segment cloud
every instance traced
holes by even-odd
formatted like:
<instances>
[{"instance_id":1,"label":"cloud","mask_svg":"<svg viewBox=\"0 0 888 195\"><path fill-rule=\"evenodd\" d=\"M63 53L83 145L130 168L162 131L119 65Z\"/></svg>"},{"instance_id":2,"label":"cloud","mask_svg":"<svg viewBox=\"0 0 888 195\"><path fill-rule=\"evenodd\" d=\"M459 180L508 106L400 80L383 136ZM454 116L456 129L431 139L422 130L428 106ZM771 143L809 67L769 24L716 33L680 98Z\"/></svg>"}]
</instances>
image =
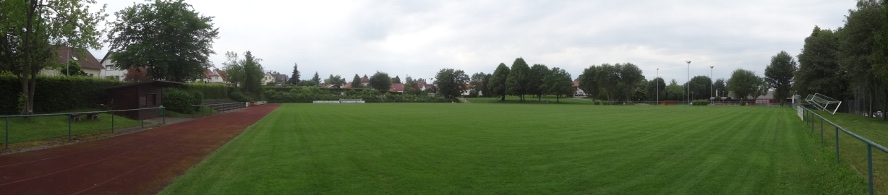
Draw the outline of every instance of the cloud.
<instances>
[{"instance_id":1,"label":"cloud","mask_svg":"<svg viewBox=\"0 0 888 195\"><path fill-rule=\"evenodd\" d=\"M199 13L215 17L214 22L220 30L220 39L213 44L217 54L210 57L217 66L222 66L225 51L243 52L249 50L262 59L265 69L289 74L297 62L304 78L316 72L325 77L331 73L349 78L355 74L364 75L380 71L403 77L431 78L441 68L463 69L468 73L482 72L492 73L498 63L510 64L515 58L522 57L530 63L563 68L576 77L588 66L606 63L632 62L640 67L648 79L652 79L660 68L659 75L667 80L686 81L687 75L708 75L712 65L714 78L726 78L737 68L752 70L761 75L772 56L782 50L797 55L814 26L833 28L841 26L848 9L854 8L855 0L781 1L515 1L483 0L479 1L215 1L189 1ZM134 1L108 1L110 12L131 5ZM685 60L692 60L689 71Z\"/></svg>"}]
</instances>

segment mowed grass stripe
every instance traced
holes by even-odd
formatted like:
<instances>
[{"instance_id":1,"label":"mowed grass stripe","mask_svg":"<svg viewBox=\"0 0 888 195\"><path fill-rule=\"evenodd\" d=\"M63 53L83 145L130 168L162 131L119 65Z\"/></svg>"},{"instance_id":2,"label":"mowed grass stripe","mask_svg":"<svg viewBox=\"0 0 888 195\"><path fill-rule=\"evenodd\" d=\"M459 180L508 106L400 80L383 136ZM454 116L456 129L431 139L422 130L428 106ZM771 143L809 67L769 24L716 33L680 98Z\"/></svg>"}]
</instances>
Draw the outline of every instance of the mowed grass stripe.
<instances>
[{"instance_id":1,"label":"mowed grass stripe","mask_svg":"<svg viewBox=\"0 0 888 195\"><path fill-rule=\"evenodd\" d=\"M587 194L591 193L664 194L750 194L779 192L783 194L842 193L858 193L865 191L865 185L848 168L829 164L829 155L816 144L792 110L784 108L740 107L612 106L524 104L376 104L342 105L286 104L267 116L167 188L163 193L171 194L206 193L370 194L389 193L432 194L499 194L508 193Z\"/></svg>"}]
</instances>

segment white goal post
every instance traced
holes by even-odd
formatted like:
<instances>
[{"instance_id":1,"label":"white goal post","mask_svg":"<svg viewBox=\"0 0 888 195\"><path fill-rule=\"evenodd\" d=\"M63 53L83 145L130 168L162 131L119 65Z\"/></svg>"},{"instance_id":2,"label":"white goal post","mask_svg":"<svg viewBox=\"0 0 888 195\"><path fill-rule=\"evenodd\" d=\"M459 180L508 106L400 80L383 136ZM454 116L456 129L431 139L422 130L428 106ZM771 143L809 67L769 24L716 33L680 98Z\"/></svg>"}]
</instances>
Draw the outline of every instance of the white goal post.
<instances>
[{"instance_id":1,"label":"white goal post","mask_svg":"<svg viewBox=\"0 0 888 195\"><path fill-rule=\"evenodd\" d=\"M837 111L842 102L843 101L836 100L828 96L822 94L816 93L815 94L811 94L806 97L805 100L806 102L811 104L821 110L826 111L834 115Z\"/></svg>"}]
</instances>

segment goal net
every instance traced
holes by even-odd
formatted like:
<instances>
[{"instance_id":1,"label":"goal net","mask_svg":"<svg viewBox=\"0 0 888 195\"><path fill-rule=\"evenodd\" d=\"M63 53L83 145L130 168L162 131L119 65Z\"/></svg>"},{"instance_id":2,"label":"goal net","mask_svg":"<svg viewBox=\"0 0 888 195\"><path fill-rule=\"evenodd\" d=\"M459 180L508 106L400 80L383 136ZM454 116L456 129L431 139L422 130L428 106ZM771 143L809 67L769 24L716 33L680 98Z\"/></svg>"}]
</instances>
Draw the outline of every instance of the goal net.
<instances>
[{"instance_id":1,"label":"goal net","mask_svg":"<svg viewBox=\"0 0 888 195\"><path fill-rule=\"evenodd\" d=\"M813 94L811 94L806 97L805 100L808 103L821 110L826 111L832 114L835 114L842 102L843 101L836 100L833 98L817 93Z\"/></svg>"}]
</instances>

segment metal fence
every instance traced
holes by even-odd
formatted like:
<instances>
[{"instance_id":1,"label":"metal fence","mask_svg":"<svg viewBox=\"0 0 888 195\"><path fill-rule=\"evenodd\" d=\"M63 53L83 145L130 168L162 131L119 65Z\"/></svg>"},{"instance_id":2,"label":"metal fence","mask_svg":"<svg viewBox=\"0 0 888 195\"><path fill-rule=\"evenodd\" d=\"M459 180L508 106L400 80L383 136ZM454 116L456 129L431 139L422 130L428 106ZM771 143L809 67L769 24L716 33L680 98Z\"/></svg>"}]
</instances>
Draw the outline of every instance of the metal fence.
<instances>
[{"instance_id":1,"label":"metal fence","mask_svg":"<svg viewBox=\"0 0 888 195\"><path fill-rule=\"evenodd\" d=\"M873 152L874 148L885 154L888 154L888 148L887 148L861 136L854 133L816 113L816 112L802 106L796 106L799 112L799 115L806 124L810 126L812 133L816 133L815 127L819 127L821 144L825 145L830 144L825 141L825 131L829 131L831 129L824 129L824 123L834 127L835 145L835 159L836 163L840 163L841 149L840 135L846 135L854 138L860 142L857 142L866 144L866 150L867 154L866 158L867 168L866 172L869 186L869 194L874 194L874 178L873 165L874 161ZM854 151L847 151L845 155L854 156ZM854 162L849 158L849 162L854 168ZM877 161L883 163L885 161Z\"/></svg>"},{"instance_id":2,"label":"metal fence","mask_svg":"<svg viewBox=\"0 0 888 195\"><path fill-rule=\"evenodd\" d=\"M110 133L114 133L116 129L115 124L115 115L130 112L137 112L137 116L141 116L142 112L148 110L157 110L162 119L161 123L166 124L166 117L164 113L164 107L160 107L132 109L114 110L91 111L83 112L60 113L44 114L22 115L0 115L0 117L4 122L4 140L3 138L4 149L9 149L10 130L16 126L10 127L10 120L21 119L23 120L28 119L34 119L42 117L52 118L50 117L62 118L60 116L67 116L64 123L67 123L67 135L61 134L56 135L56 133L49 133L49 135L42 135L37 137L50 138L55 138L67 136L68 141L76 134L72 132L72 127L76 121L87 120L98 120L99 114L106 114L110 115ZM144 129L145 120L139 120L141 125ZM55 129L47 129L51 131L62 131ZM95 131L93 132L86 132L89 133L96 133L102 131ZM53 121L50 119L51 122L56 122L58 121Z\"/></svg>"}]
</instances>

